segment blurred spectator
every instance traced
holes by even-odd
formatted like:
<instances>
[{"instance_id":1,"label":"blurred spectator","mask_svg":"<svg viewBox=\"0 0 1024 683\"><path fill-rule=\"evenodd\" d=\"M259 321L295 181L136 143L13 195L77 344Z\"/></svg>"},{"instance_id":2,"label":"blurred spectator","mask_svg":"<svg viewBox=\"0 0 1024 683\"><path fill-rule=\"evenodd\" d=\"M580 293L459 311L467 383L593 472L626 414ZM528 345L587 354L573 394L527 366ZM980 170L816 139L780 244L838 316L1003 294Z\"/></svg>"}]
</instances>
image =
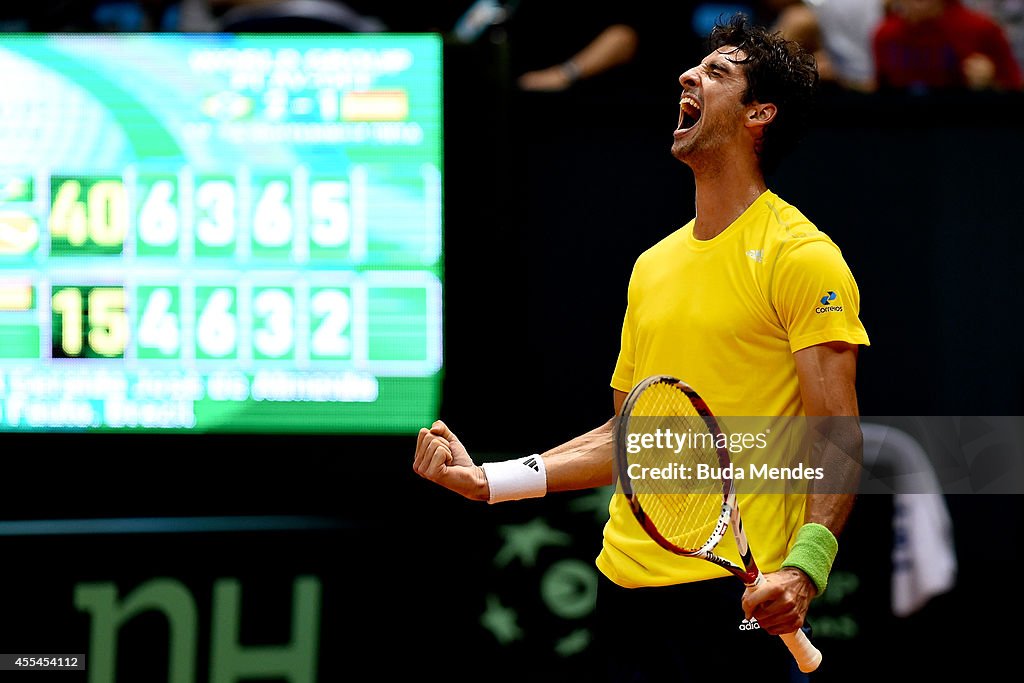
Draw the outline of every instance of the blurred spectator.
<instances>
[{"instance_id":1,"label":"blurred spectator","mask_svg":"<svg viewBox=\"0 0 1024 683\"><path fill-rule=\"evenodd\" d=\"M605 28L581 50L560 63L542 68L525 72L518 77L517 84L522 90L541 91L564 90L580 79L590 78L632 60L637 48L638 36L636 29L627 23L614 23Z\"/></svg>"},{"instance_id":2,"label":"blurred spectator","mask_svg":"<svg viewBox=\"0 0 1024 683\"><path fill-rule=\"evenodd\" d=\"M993 18L1002 26L1012 47L1019 66L1024 70L1024 0L965 0L964 4L972 9L979 11Z\"/></svg>"},{"instance_id":3,"label":"blurred spectator","mask_svg":"<svg viewBox=\"0 0 1024 683\"><path fill-rule=\"evenodd\" d=\"M639 42L635 13L625 4L596 7L578 1L522 0L516 3L506 3L508 18L505 24L508 30L511 74L520 89L530 91L558 91L568 89L578 82L601 76L601 82L620 81L623 75L615 69L631 63L637 53Z\"/></svg>"},{"instance_id":4,"label":"blurred spectator","mask_svg":"<svg viewBox=\"0 0 1024 683\"><path fill-rule=\"evenodd\" d=\"M774 26L792 40L796 40L816 56L822 85L834 84L844 89L868 92L875 88L875 70L872 49L873 32L883 18L884 0L806 0L788 5L780 11Z\"/></svg>"},{"instance_id":5,"label":"blurred spectator","mask_svg":"<svg viewBox=\"0 0 1024 683\"><path fill-rule=\"evenodd\" d=\"M878 88L902 90L917 93L955 88L1016 90L1021 88L1021 69L1013 54L1005 33L995 21L983 14L964 7L959 0L892 0L892 9L876 30L874 37L874 50Z\"/></svg>"}]
</instances>

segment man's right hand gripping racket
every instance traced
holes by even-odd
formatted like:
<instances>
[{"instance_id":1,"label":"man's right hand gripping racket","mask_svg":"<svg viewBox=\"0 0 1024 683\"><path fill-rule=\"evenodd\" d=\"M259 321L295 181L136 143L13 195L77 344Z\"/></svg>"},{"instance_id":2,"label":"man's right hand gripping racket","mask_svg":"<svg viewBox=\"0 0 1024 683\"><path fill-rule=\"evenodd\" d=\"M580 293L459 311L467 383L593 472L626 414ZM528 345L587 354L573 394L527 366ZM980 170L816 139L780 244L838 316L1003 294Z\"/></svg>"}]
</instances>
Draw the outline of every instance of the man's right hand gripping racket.
<instances>
[{"instance_id":1,"label":"man's right hand gripping racket","mask_svg":"<svg viewBox=\"0 0 1024 683\"><path fill-rule=\"evenodd\" d=\"M764 579L755 562L744 532L732 480L728 475L730 462L729 451L716 419L698 393L683 381L670 376L656 375L643 380L629 393L623 405L616 435L616 469L619 481L637 520L650 537L662 547L680 556L706 560L726 569L750 587L759 585ZM817 669L822 656L801 629L781 636L802 672L809 673ZM643 446L641 435L655 432L655 425L690 425L694 430L681 448L677 442L662 451ZM676 472L691 474L690 478L644 478L641 485L634 483L630 475L639 476L642 468L669 466L665 456L670 451L673 465L681 468ZM731 526L744 567L718 555L713 551ZM723 475L714 479L697 479L698 466L702 464Z\"/></svg>"}]
</instances>

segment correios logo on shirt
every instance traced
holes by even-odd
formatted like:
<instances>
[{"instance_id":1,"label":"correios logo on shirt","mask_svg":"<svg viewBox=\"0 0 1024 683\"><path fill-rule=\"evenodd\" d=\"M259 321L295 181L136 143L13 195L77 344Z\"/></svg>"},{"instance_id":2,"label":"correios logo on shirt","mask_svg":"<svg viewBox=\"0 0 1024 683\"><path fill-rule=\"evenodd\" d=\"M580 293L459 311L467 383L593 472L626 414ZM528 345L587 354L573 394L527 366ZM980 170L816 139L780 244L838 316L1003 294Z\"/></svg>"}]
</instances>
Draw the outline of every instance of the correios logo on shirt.
<instances>
[{"instance_id":1,"label":"correios logo on shirt","mask_svg":"<svg viewBox=\"0 0 1024 683\"><path fill-rule=\"evenodd\" d=\"M819 314L831 312L843 312L843 305L836 303L838 297L836 292L830 290L821 298L819 302L821 305L815 308L815 312Z\"/></svg>"}]
</instances>

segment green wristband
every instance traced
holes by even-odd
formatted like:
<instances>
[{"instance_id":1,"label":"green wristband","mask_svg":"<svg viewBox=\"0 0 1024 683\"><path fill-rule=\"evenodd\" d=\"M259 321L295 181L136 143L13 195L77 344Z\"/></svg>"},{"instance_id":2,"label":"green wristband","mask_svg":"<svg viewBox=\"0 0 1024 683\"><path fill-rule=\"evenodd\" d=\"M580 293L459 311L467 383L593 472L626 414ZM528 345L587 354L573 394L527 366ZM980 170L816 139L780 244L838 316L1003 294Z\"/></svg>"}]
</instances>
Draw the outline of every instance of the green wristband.
<instances>
[{"instance_id":1,"label":"green wristband","mask_svg":"<svg viewBox=\"0 0 1024 683\"><path fill-rule=\"evenodd\" d=\"M809 523L803 525L798 531L795 544L782 564L783 567L794 567L803 571L812 581L816 587L819 596L825 591L830 571L838 549L837 539L827 527L816 523Z\"/></svg>"}]
</instances>

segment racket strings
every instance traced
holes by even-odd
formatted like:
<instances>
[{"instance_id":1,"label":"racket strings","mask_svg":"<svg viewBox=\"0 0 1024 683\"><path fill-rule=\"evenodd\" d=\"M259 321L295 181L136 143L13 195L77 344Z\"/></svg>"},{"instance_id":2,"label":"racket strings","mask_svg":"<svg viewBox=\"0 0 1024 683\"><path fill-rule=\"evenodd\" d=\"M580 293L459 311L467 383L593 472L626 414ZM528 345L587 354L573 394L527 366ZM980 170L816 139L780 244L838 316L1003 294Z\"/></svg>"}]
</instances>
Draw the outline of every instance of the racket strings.
<instances>
[{"instance_id":1,"label":"racket strings","mask_svg":"<svg viewBox=\"0 0 1024 683\"><path fill-rule=\"evenodd\" d=\"M640 394L632 408L628 430L642 446L643 433L653 435L646 440L652 446L627 455L629 463L648 469L648 476L632 480L637 499L649 519L667 541L684 550L697 550L712 537L722 513L723 497L721 479L717 477L701 478L699 465L705 465L712 474L720 465L715 438L685 393L676 385L656 383ZM650 477L651 469L668 476Z\"/></svg>"}]
</instances>

